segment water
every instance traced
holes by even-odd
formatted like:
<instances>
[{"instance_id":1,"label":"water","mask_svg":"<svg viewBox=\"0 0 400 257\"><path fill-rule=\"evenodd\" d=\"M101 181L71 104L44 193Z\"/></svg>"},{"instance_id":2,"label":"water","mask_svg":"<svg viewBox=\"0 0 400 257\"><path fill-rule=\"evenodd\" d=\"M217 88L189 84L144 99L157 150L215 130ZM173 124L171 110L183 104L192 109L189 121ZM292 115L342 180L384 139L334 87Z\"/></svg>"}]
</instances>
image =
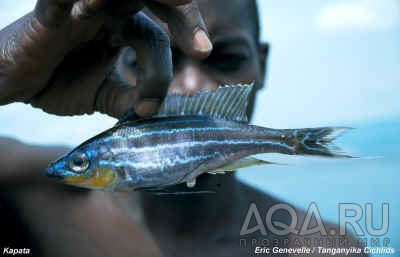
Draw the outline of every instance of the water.
<instances>
[{"instance_id":1,"label":"water","mask_svg":"<svg viewBox=\"0 0 400 257\"><path fill-rule=\"evenodd\" d=\"M379 239L390 238L389 246L397 249L396 253L400 252L400 223L398 217L400 210L400 203L398 199L400 192L400 162L399 153L400 139L399 135L400 129L400 119L392 119L383 121L378 121L349 125L355 128L336 141L338 145L343 146L348 151L362 157L352 160L290 157L274 155L264 155L258 156L264 159L287 163L287 166L259 166L240 171L238 175L240 179L293 205L307 210L311 202L315 202L318 206L322 219L336 223L339 223L339 203L355 203L360 204L365 214L365 203L373 203L373 227L378 230L382 225L382 203L389 203L389 231ZM365 226L365 216L359 222L365 234L362 238L378 238L368 235ZM353 232L352 228L347 225L348 230Z\"/></svg>"}]
</instances>

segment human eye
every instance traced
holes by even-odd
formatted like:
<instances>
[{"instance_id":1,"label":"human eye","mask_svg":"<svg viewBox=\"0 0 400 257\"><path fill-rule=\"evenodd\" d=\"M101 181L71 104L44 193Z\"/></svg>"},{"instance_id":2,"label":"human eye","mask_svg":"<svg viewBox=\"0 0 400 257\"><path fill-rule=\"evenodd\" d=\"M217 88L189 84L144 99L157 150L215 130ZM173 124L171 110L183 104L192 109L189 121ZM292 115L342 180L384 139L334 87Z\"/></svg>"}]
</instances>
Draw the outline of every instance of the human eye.
<instances>
[{"instance_id":1,"label":"human eye","mask_svg":"<svg viewBox=\"0 0 400 257\"><path fill-rule=\"evenodd\" d=\"M215 51L206 60L207 66L220 72L227 73L233 72L237 71L243 67L243 66L248 60L249 59L247 55L240 52L231 52L219 51Z\"/></svg>"},{"instance_id":2,"label":"human eye","mask_svg":"<svg viewBox=\"0 0 400 257\"><path fill-rule=\"evenodd\" d=\"M251 51L249 45L245 39L232 37L227 37L218 40L215 42L213 51L212 51L210 56L205 60L207 66L210 68L222 73L231 73L239 71L245 68L246 63L248 63L251 58Z\"/></svg>"}]
</instances>

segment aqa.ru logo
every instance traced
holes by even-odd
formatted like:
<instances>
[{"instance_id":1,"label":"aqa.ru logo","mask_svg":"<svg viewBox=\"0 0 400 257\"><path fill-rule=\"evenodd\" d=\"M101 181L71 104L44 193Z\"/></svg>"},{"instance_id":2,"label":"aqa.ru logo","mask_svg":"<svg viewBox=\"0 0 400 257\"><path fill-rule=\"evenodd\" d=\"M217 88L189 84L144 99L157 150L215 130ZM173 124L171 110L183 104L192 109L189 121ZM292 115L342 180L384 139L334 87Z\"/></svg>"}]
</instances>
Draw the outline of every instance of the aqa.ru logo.
<instances>
[{"instance_id":1,"label":"aqa.ru logo","mask_svg":"<svg viewBox=\"0 0 400 257\"><path fill-rule=\"evenodd\" d=\"M267 212L265 218L266 226L271 233L280 236L285 236L291 234L305 236L320 232L323 237L328 235L317 206L313 201L310 205L303 223L300 230L296 229L298 221L298 216L296 210L288 204L282 203L273 205ZM360 226L359 222L363 216L363 210L360 205L352 203L341 203L339 206L339 236L346 236L346 224L350 224L353 228L356 235L359 236L365 236L364 232ZM255 203L252 203L248 211L240 232L241 236L247 235L253 233L258 230L264 236L268 234L264 225L257 207ZM368 202L365 206L365 219L366 229L369 235L374 236L382 236L388 232L389 226L389 204L386 203L382 204L382 225L380 229L373 228L372 223L372 204ZM291 217L291 222L289 225L279 221L273 221L272 218L273 214L279 210L283 210L288 212ZM313 215L318 225L310 229L309 227ZM256 226L249 228L249 224L253 216L257 222ZM337 232L334 228L329 231L330 236L336 235ZM355 215L347 216L347 211L352 211Z\"/></svg>"}]
</instances>

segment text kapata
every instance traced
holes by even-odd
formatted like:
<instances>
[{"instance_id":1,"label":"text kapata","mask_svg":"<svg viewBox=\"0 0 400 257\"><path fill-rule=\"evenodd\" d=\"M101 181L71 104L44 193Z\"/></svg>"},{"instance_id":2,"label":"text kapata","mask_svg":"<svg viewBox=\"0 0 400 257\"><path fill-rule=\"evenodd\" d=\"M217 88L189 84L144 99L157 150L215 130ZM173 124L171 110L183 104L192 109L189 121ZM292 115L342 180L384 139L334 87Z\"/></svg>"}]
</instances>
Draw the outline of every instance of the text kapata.
<instances>
[{"instance_id":1,"label":"text kapata","mask_svg":"<svg viewBox=\"0 0 400 257\"><path fill-rule=\"evenodd\" d=\"M15 249L17 248L4 247L3 250L3 255L27 255L31 253L29 248L23 248Z\"/></svg>"}]
</instances>

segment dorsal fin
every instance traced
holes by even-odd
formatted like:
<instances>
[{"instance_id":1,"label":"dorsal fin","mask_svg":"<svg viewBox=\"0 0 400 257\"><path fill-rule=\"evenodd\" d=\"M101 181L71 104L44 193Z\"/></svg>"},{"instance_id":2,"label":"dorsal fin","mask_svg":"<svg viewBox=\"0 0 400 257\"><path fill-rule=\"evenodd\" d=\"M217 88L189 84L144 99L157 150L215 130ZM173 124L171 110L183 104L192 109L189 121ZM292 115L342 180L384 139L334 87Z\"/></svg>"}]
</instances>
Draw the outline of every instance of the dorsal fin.
<instances>
[{"instance_id":1,"label":"dorsal fin","mask_svg":"<svg viewBox=\"0 0 400 257\"><path fill-rule=\"evenodd\" d=\"M238 85L222 86L218 87L216 91L212 92L208 91L200 91L191 96L187 95L171 95L167 96L158 111L157 117L180 116L197 115L206 116L213 119L227 120L243 122L247 122L248 120L246 114L249 96L253 86L253 84L236 84Z\"/></svg>"}]
</instances>

